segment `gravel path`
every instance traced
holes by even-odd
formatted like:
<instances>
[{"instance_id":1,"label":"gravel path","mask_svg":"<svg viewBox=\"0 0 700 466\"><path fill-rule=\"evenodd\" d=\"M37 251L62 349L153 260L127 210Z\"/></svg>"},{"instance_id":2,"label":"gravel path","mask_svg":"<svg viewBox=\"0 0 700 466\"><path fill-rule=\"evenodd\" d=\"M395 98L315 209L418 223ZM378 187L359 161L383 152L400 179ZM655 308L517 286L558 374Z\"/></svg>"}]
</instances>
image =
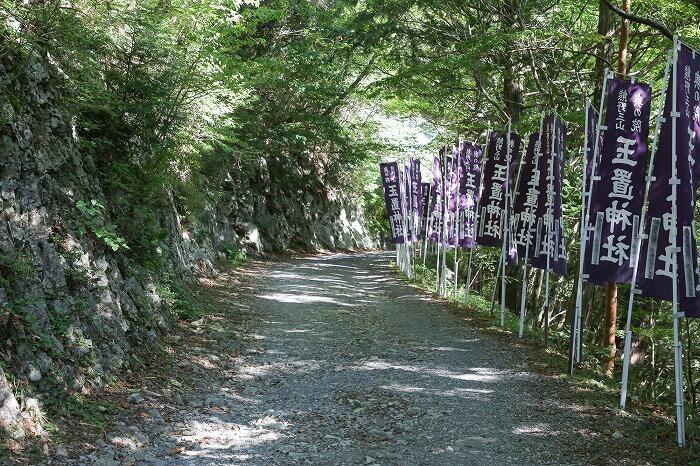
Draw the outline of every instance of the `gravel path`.
<instances>
[{"instance_id":1,"label":"gravel path","mask_svg":"<svg viewBox=\"0 0 700 466\"><path fill-rule=\"evenodd\" d=\"M228 299L228 313L195 322L183 356L179 367L191 375L193 383L159 389L147 386L129 395L133 409L121 416L104 437L96 441L94 452L60 462L72 464L317 464L570 464L615 462L625 458L634 465L646 461L624 429L631 421L604 409L577 402L563 380L536 372L528 355L532 350L513 347L506 339L471 329L459 314L398 281L387 265L390 255L375 253L356 255L343 254L290 260L259 266L249 289L228 289L219 283L221 295Z\"/></svg>"}]
</instances>

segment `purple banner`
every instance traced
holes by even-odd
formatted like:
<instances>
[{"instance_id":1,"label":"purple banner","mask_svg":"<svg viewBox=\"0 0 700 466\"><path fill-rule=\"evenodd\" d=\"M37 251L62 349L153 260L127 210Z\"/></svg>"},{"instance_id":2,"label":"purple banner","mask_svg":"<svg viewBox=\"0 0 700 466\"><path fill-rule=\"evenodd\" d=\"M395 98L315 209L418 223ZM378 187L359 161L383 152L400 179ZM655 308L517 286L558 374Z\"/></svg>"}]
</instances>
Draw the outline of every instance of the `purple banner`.
<instances>
[{"instance_id":1,"label":"purple banner","mask_svg":"<svg viewBox=\"0 0 700 466\"><path fill-rule=\"evenodd\" d=\"M518 257L524 258L527 250L529 258L533 258L535 251L534 237L537 220L538 206L540 202L540 194L545 192L546 186L541 186L542 181L540 165L543 165L538 132L530 135L527 148L522 163L518 186L514 201L513 220L513 240L517 248Z\"/></svg>"},{"instance_id":2,"label":"purple banner","mask_svg":"<svg viewBox=\"0 0 700 466\"><path fill-rule=\"evenodd\" d=\"M663 113L664 119L659 136L658 151L654 159L653 176L648 201L648 213L645 230L649 238L642 242L639 258L637 285L644 295L663 300L673 300L673 263L677 264L678 297L681 311L686 312L686 317L700 317L700 280L695 230L693 222L695 203L695 187L698 183L696 176L697 165L696 161L700 132L700 111L698 104L700 97L700 56L683 45L677 52L677 62L671 74ZM672 206L672 183L676 184L677 198L677 224L673 223ZM671 239L674 231L678 256L674 254ZM674 152L676 163L676 178L672 178ZM675 102L673 88L674 80L676 89ZM674 121L674 109L677 116ZM674 123L676 130L674 139Z\"/></svg>"},{"instance_id":3,"label":"purple banner","mask_svg":"<svg viewBox=\"0 0 700 466\"><path fill-rule=\"evenodd\" d=\"M400 179L402 186L402 202L404 221L405 241L410 242L412 237L411 224L411 192L409 166L407 162L403 167L400 177Z\"/></svg>"},{"instance_id":4,"label":"purple banner","mask_svg":"<svg viewBox=\"0 0 700 466\"><path fill-rule=\"evenodd\" d=\"M601 155L592 184L589 218L589 231L584 266L589 282L599 284L610 282L625 283L631 281L633 269L632 257L634 257L642 206L651 96L651 87L643 83L635 83L614 77L608 90L606 117L606 129L603 138Z\"/></svg>"},{"instance_id":5,"label":"purple banner","mask_svg":"<svg viewBox=\"0 0 700 466\"><path fill-rule=\"evenodd\" d=\"M563 164L566 148L567 128L558 116L550 115L545 118L543 124L543 133L540 139L542 146L543 157L540 164L540 195L546 195L538 201L535 252L532 262L533 267L546 270L548 257L550 271L560 275L565 275L567 270L567 261L566 257L562 199Z\"/></svg>"},{"instance_id":6,"label":"purple banner","mask_svg":"<svg viewBox=\"0 0 700 466\"><path fill-rule=\"evenodd\" d=\"M444 202L443 198L442 165L440 155L433 158L432 178L433 178L431 189L428 225L428 236L430 240L436 242L441 240Z\"/></svg>"},{"instance_id":7,"label":"purple banner","mask_svg":"<svg viewBox=\"0 0 700 466\"><path fill-rule=\"evenodd\" d=\"M458 214L459 191L461 174L461 161L456 147L452 147L451 154L447 161L447 181L446 185L447 193L447 201L446 224L447 229L443 246L448 247L457 247L457 229L458 225L456 221Z\"/></svg>"},{"instance_id":8,"label":"purple banner","mask_svg":"<svg viewBox=\"0 0 700 466\"><path fill-rule=\"evenodd\" d=\"M420 207L421 229L420 237L425 237L428 227L428 221L430 213L429 206L430 201L428 197L431 191L431 183L427 182L422 182L421 185Z\"/></svg>"},{"instance_id":9,"label":"purple banner","mask_svg":"<svg viewBox=\"0 0 700 466\"><path fill-rule=\"evenodd\" d=\"M477 218L477 206L479 201L483 152L482 147L475 143L467 142L463 142L460 147L461 168L460 197L460 221L459 244L463 248L476 248Z\"/></svg>"},{"instance_id":10,"label":"purple banner","mask_svg":"<svg viewBox=\"0 0 700 466\"><path fill-rule=\"evenodd\" d=\"M423 199L422 201L420 162L417 158L412 158L409 163L411 196L411 238L414 242L419 240L421 236L421 217L423 209L422 207Z\"/></svg>"},{"instance_id":11,"label":"purple banner","mask_svg":"<svg viewBox=\"0 0 700 466\"><path fill-rule=\"evenodd\" d=\"M447 186L448 192L448 209L452 212L456 212L458 208L459 190L461 175L461 162L457 148L453 147L451 156L448 162L448 182Z\"/></svg>"},{"instance_id":12,"label":"purple banner","mask_svg":"<svg viewBox=\"0 0 700 466\"><path fill-rule=\"evenodd\" d=\"M520 150L521 139L517 134L510 132L510 149L507 155L507 133L490 133L487 161L484 167L484 179L483 194L479 200L477 212L479 216L478 223L477 244L492 247L502 247L502 223L509 215L504 216L506 190L510 189L517 157ZM510 167L506 164L510 158Z\"/></svg>"},{"instance_id":13,"label":"purple banner","mask_svg":"<svg viewBox=\"0 0 700 466\"><path fill-rule=\"evenodd\" d=\"M392 243L405 243L404 228L404 220L401 202L401 189L399 177L398 166L396 162L380 163L380 171L384 193L385 202L389 223Z\"/></svg>"}]
</instances>

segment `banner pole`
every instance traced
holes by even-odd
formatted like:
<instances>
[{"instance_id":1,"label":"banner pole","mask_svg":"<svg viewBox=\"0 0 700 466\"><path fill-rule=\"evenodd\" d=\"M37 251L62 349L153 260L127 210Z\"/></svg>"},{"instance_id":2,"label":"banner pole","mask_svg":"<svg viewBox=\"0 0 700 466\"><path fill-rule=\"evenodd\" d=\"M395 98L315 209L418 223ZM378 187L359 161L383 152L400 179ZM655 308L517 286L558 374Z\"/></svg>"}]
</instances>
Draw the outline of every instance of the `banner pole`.
<instances>
[{"instance_id":1,"label":"banner pole","mask_svg":"<svg viewBox=\"0 0 700 466\"><path fill-rule=\"evenodd\" d=\"M547 255L546 260L545 281L544 318L544 342L546 347L548 343L549 311L549 304L551 257L553 253L552 236L552 228L554 221L553 217L554 213L553 199L547 207L548 220L546 226ZM553 114L552 125L552 132L549 147L549 164L548 169L549 175L548 198L550 193L554 188L554 161L555 154L554 149L557 114L555 109ZM558 251L558 244L554 245Z\"/></svg>"},{"instance_id":2,"label":"banner pole","mask_svg":"<svg viewBox=\"0 0 700 466\"><path fill-rule=\"evenodd\" d=\"M437 263L439 266L436 271L437 279L437 292L440 297L442 293L443 261L444 263L444 241L445 217L444 205L445 189L445 175L446 153L445 145L442 147L443 152L440 156L441 163L440 168L440 176L441 180L440 191L440 210L441 214L440 219L440 231L438 237L438 251L439 259Z\"/></svg>"},{"instance_id":3,"label":"banner pole","mask_svg":"<svg viewBox=\"0 0 700 466\"><path fill-rule=\"evenodd\" d=\"M433 215L431 215L430 208L432 189L428 188L428 202L427 206L426 217L425 238L423 248L423 282L425 281L426 271L426 260L428 249L429 244L428 233L430 226L428 225L432 226Z\"/></svg>"},{"instance_id":4,"label":"banner pole","mask_svg":"<svg viewBox=\"0 0 700 466\"><path fill-rule=\"evenodd\" d=\"M406 198L405 188L404 171L404 166L400 165L403 164L399 158L399 167L400 167L398 175L401 195L401 206L403 215L402 218L402 228L403 242L399 245L398 260L397 264L400 270L406 275L406 271L404 267L404 255L403 251L406 238L406 204L405 206Z\"/></svg>"},{"instance_id":5,"label":"banner pole","mask_svg":"<svg viewBox=\"0 0 700 466\"><path fill-rule=\"evenodd\" d=\"M455 247L454 258L454 279L453 294L453 298L457 299L456 298L457 294L458 280L457 278L458 274L458 262L457 257L458 253L458 249L459 248Z\"/></svg>"},{"instance_id":6,"label":"banner pole","mask_svg":"<svg viewBox=\"0 0 700 466\"><path fill-rule=\"evenodd\" d=\"M579 262L579 271L578 276L574 315L572 321L572 348L569 365L569 373L573 376L574 368L574 363L580 363L582 342L581 322L583 291L585 253L588 234L588 207L589 201L592 191L592 179L595 174L594 169L596 165L595 154L591 163L591 180L589 180L587 172L588 160L588 155L591 143L598 144L598 140L593 141L589 141L589 119L588 112L592 109L590 101L587 97L585 101L586 109L586 115L584 127L583 170L583 182L582 191L580 237ZM603 88L605 91L605 82Z\"/></svg>"},{"instance_id":7,"label":"banner pole","mask_svg":"<svg viewBox=\"0 0 700 466\"><path fill-rule=\"evenodd\" d=\"M526 307L528 280L529 250L530 241L529 239L533 232L534 221L530 221L528 227L528 239L525 246L525 256L523 260L523 275L521 289L519 320L519 338L523 339L524 333L524 328L526 311ZM541 151L541 147L543 124L545 113L544 110L541 115L538 140L538 147L536 147L535 159L535 167L533 173L533 178L535 175L539 176L539 171L542 152ZM539 178L536 183L539 185Z\"/></svg>"},{"instance_id":8,"label":"banner pole","mask_svg":"<svg viewBox=\"0 0 700 466\"><path fill-rule=\"evenodd\" d=\"M673 304L674 360L677 434L679 447L685 447L684 387L682 361L682 351L679 334L679 320L685 313L679 313L678 282L678 269L677 258L678 248L677 243L678 221L678 210L677 187L680 181L677 177L677 122L678 115L677 101L678 51L680 47L680 43L676 35L674 41L673 53L672 110L671 114L672 138L671 164L672 168L670 181L671 187L671 207L672 219L670 231L671 247L673 254L672 270L673 280L672 288L673 294Z\"/></svg>"},{"instance_id":9,"label":"banner pole","mask_svg":"<svg viewBox=\"0 0 700 466\"><path fill-rule=\"evenodd\" d=\"M480 177L478 191L479 200L483 192L483 187L484 181L483 170L485 165L485 161L488 154L488 150L490 129L487 129L484 147L482 149L480 172ZM469 265L467 273L467 279L464 304L468 304L468 296L470 291L471 281L471 275L472 271L471 266L471 258L473 250L479 245L474 244L469 253ZM477 233L479 228L479 221L480 217L478 214L478 204L476 204L475 209L474 232L474 242L476 242Z\"/></svg>"},{"instance_id":10,"label":"banner pole","mask_svg":"<svg viewBox=\"0 0 700 466\"><path fill-rule=\"evenodd\" d=\"M460 191L460 181L461 158L460 154L461 150L461 141L457 147L457 161L456 166L457 170L456 175L456 193L454 219L454 235L455 239L454 260L454 277L453 298L457 298L458 280L458 261L459 239L459 228L460 220L459 213Z\"/></svg>"},{"instance_id":11,"label":"banner pole","mask_svg":"<svg viewBox=\"0 0 700 466\"><path fill-rule=\"evenodd\" d=\"M444 166L445 175L444 190L445 194L443 197L445 217L445 221L443 229L444 241L445 244L443 248L443 266L442 264L443 271L441 284L442 288L442 297L447 298L447 260L446 253L449 246L449 234L447 221L446 221L449 216L448 195L448 179L451 178L451 162L448 167L447 158L448 146L445 146L445 168Z\"/></svg>"},{"instance_id":12,"label":"banner pole","mask_svg":"<svg viewBox=\"0 0 700 466\"><path fill-rule=\"evenodd\" d=\"M440 214L439 220L440 218L439 226L440 230L437 234L436 249L436 293L440 296L442 275L442 254L443 250L444 220L443 198L444 196L444 171L445 155L444 153L445 149L443 145L443 150L438 154L440 163L439 169L440 175L440 196L439 205L436 201L436 208L439 208ZM438 194L436 189L436 195Z\"/></svg>"},{"instance_id":13,"label":"banner pole","mask_svg":"<svg viewBox=\"0 0 700 466\"><path fill-rule=\"evenodd\" d=\"M589 227L590 211L591 207L593 183L600 180L595 173L600 151L600 133L608 128L603 125L603 111L607 95L608 80L615 75L606 67L604 73L604 78L598 112L598 120L595 133L595 142L593 156L589 195L586 210L586 234L584 238L587 243L588 233L594 227ZM579 363L582 357L582 341L578 341L577 356ZM582 332L582 322L579 325L579 332ZM579 321L581 321L581 312L579 312ZM582 295L581 297L581 309L582 307ZM579 277L583 278L582 273Z\"/></svg>"},{"instance_id":14,"label":"banner pole","mask_svg":"<svg viewBox=\"0 0 700 466\"><path fill-rule=\"evenodd\" d=\"M664 120L663 114L668 88L668 82L673 59L673 52L669 50L664 76L662 92L660 98L662 103L659 108L657 114L655 132L655 136L652 146L649 163L647 171L642 213L640 219L639 233L637 237L637 244L633 261L633 272L630 290L626 320L624 349L623 356L623 370L621 386L620 403L620 408L625 410L628 388L629 370L631 354L632 326L632 321L634 298L638 291L636 288L636 281L638 273L639 261L639 255L642 241L647 236L644 232L648 207L648 200L652 179L653 181L653 168L657 151L661 124Z\"/></svg>"},{"instance_id":15,"label":"banner pole","mask_svg":"<svg viewBox=\"0 0 700 466\"><path fill-rule=\"evenodd\" d=\"M410 259L411 224L411 217L412 199L411 192L410 169L410 161L409 164L404 166L408 167L404 172L404 176L408 176L408 180L404 180L404 185L408 184L408 188L405 194L406 200L406 240L404 244L403 251L404 256L403 261L404 263L405 273L411 280Z\"/></svg>"},{"instance_id":16,"label":"banner pole","mask_svg":"<svg viewBox=\"0 0 700 466\"><path fill-rule=\"evenodd\" d=\"M436 243L436 293L440 294L439 293L440 273L440 259L441 254L440 235L438 235L438 240Z\"/></svg>"},{"instance_id":17,"label":"banner pole","mask_svg":"<svg viewBox=\"0 0 700 466\"><path fill-rule=\"evenodd\" d=\"M523 264L523 269L521 289L520 303L519 322L519 338L523 339L524 332L524 328L526 305L527 283L528 262L529 246L529 241L527 241L525 249L525 256Z\"/></svg>"},{"instance_id":18,"label":"banner pole","mask_svg":"<svg viewBox=\"0 0 700 466\"><path fill-rule=\"evenodd\" d=\"M410 224L410 196L408 191L404 195L404 203L406 211L404 218L404 223L405 227L404 234L405 240L402 246L402 262L404 273L410 280L410 272L407 265L407 255L406 250L408 245ZM406 186L406 171L404 168L403 173L402 186ZM405 160L404 162L404 167L406 167Z\"/></svg>"},{"instance_id":19,"label":"banner pole","mask_svg":"<svg viewBox=\"0 0 700 466\"><path fill-rule=\"evenodd\" d=\"M440 268L438 274L438 295L442 297L443 283L445 255L445 244L444 240L445 236L446 221L445 202L444 202L446 195L446 169L447 159L446 146L443 146L443 154L441 157L442 162L441 169L441 197L440 201L441 205L440 207L441 211L441 227L439 239L440 251Z\"/></svg>"},{"instance_id":20,"label":"banner pole","mask_svg":"<svg viewBox=\"0 0 700 466\"><path fill-rule=\"evenodd\" d=\"M407 200L408 217L407 222L408 227L407 230L407 241L405 249L406 259L406 266L408 273L409 279L413 281L413 274L411 256L413 237L413 231L414 227L413 220L413 190L411 170L411 162L410 157L407 159L408 167L407 174L408 178L407 182L409 187L407 194L408 199Z\"/></svg>"},{"instance_id":21,"label":"banner pole","mask_svg":"<svg viewBox=\"0 0 700 466\"><path fill-rule=\"evenodd\" d=\"M470 290L471 280L471 271L472 271L471 267L473 248L469 248L469 252L467 269L466 284L464 299L465 306L466 305L468 305L468 299Z\"/></svg>"},{"instance_id":22,"label":"banner pole","mask_svg":"<svg viewBox=\"0 0 700 466\"><path fill-rule=\"evenodd\" d=\"M496 298L498 289L498 285L502 268L502 260L499 259L497 269L497 273L494 288L492 295L491 305L490 312L489 316L492 317L495 306Z\"/></svg>"},{"instance_id":23,"label":"banner pole","mask_svg":"<svg viewBox=\"0 0 700 466\"><path fill-rule=\"evenodd\" d=\"M442 205L439 205L436 198L436 210L440 209L440 221L439 225L440 229L436 236L438 240L435 242L436 254L436 293L440 295L441 265L441 259L442 233L444 220L442 210ZM438 187L436 187L436 197L438 194L442 195L443 190L442 173L443 154L439 153L438 156L440 164L440 194L438 191ZM439 203L443 203L441 199Z\"/></svg>"},{"instance_id":24,"label":"banner pole","mask_svg":"<svg viewBox=\"0 0 700 466\"><path fill-rule=\"evenodd\" d=\"M400 249L401 257L401 268L404 274L410 279L408 271L406 268L405 259L405 252L407 239L408 227L408 212L410 208L408 204L409 200L408 195L405 191L406 182L405 177L405 162L403 162L403 170L400 170L400 185L402 189L403 193L403 200L402 204L404 208L403 225L404 229L403 233L404 237L404 241L401 245Z\"/></svg>"},{"instance_id":25,"label":"banner pole","mask_svg":"<svg viewBox=\"0 0 700 466\"><path fill-rule=\"evenodd\" d=\"M573 376L574 368L574 362L580 363L581 357L582 340L581 338L583 286L584 276L584 265L586 246L588 235L588 225L593 183L596 179L595 171L597 164L598 143L602 124L602 109L607 94L608 70L605 69L603 82L599 116L596 128L594 141L588 141L589 121L588 112L591 107L589 99L585 100L586 110L584 137L583 178L581 212L579 260L579 269L576 293L575 308L570 335L571 341L571 350L569 358L569 374ZM587 160L591 142L594 142L590 181L587 176Z\"/></svg>"},{"instance_id":26,"label":"banner pole","mask_svg":"<svg viewBox=\"0 0 700 466\"><path fill-rule=\"evenodd\" d=\"M500 318L500 326L503 327L505 323L505 309L506 287L506 275L505 270L507 262L506 257L508 253L508 242L510 230L510 220L509 216L510 212L509 206L510 186L510 177L511 149L510 145L511 139L511 120L509 116L508 120L506 142L506 175L505 186L504 209L502 216L502 255L501 260L503 264L502 268L501 281Z\"/></svg>"},{"instance_id":27,"label":"banner pole","mask_svg":"<svg viewBox=\"0 0 700 466\"><path fill-rule=\"evenodd\" d=\"M418 190L420 187L420 181L418 181L418 185L414 185L414 174L415 170L413 160L410 156L409 159L409 166L411 193L411 220L412 224L411 235L411 241L409 249L409 257L412 279L414 282L416 278L415 262L416 256L416 245L419 237L419 226L417 214L418 210L417 200L418 201Z\"/></svg>"},{"instance_id":28,"label":"banner pole","mask_svg":"<svg viewBox=\"0 0 700 466\"><path fill-rule=\"evenodd\" d=\"M513 184L513 189L510 190L511 193L510 198L512 215L510 219L510 234L509 236L510 244L514 246L516 250L516 264L519 259L517 252L517 245L514 238L515 231L517 228L518 221L514 212L514 198L519 192L523 167L527 153L527 141L522 141L526 143L523 146L523 154L518 165L518 172ZM521 301L522 303L523 290L522 283L521 286Z\"/></svg>"},{"instance_id":29,"label":"banner pole","mask_svg":"<svg viewBox=\"0 0 700 466\"><path fill-rule=\"evenodd\" d=\"M586 174L587 168L587 146L588 118L589 102L586 98L586 111L584 136L583 159L583 180L580 225L579 271L576 288L575 308L572 318L570 330L570 345L568 365L569 375L573 376L575 363L580 362L579 357L579 346L580 334L579 325L582 302L584 256L585 256L586 216L585 210L587 185L588 183Z\"/></svg>"}]
</instances>

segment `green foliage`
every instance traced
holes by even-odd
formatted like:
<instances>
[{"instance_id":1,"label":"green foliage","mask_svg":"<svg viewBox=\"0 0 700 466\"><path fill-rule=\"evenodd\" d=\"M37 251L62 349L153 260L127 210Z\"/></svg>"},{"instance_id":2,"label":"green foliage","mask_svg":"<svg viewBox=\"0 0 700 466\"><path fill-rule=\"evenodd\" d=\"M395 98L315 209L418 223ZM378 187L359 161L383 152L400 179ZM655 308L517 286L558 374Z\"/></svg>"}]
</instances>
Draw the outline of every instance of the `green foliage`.
<instances>
[{"instance_id":1,"label":"green foliage","mask_svg":"<svg viewBox=\"0 0 700 466\"><path fill-rule=\"evenodd\" d=\"M230 243L226 242L221 242L219 246L220 249L224 254L229 265L235 267L242 265L246 261L247 257L245 251L240 249L236 246Z\"/></svg>"},{"instance_id":2,"label":"green foliage","mask_svg":"<svg viewBox=\"0 0 700 466\"><path fill-rule=\"evenodd\" d=\"M50 57L54 94L74 121L88 169L95 171L101 182L99 200L78 201L79 229L103 242L125 262L159 273L172 253L167 245L173 236L207 229L201 222L223 205L237 212L259 197L330 199L340 192L363 204L371 234L382 239L389 234L375 162L392 153L405 156L404 148L389 147L380 140L367 112L415 118L438 129L431 147L452 142L457 135L482 141L484 130L502 128L508 114L520 135L537 130L541 110L556 108L570 126L563 189L567 245L576 244L582 161L578 153L582 133L584 97L592 98L603 67L614 66L617 17L611 15L610 36L599 35L600 2L524 1L435 2L424 0L381 0L320 2L313 0L216 0L121 0L97 2L87 0L27 2L0 0L1 63L9 72L30 69L38 57ZM644 349L641 364L632 368L635 396L672 403L669 308L641 298L635 306L634 327ZM633 24L628 63L635 76L659 89L668 41L648 26ZM677 0L634 0L635 14L661 22L691 43L700 44L696 2ZM552 343L565 345L567 313L573 289L578 250L569 246L569 278L552 282ZM166 305L181 319L196 319L204 312L186 285L166 278L157 286ZM600 290L591 297L586 334L586 353L592 366L606 356L600 349L602 296ZM0 254L0 286L11 291L32 272L31 263L21 255ZM44 111L19 79L0 89L9 103L0 115L0 128L10 122L12 114L31 104ZM496 252L475 251L484 297L493 291ZM33 344L51 346L38 338L24 301L11 310ZM245 255L233 245L222 243L220 249L233 266L245 261ZM70 270L66 279L74 289L88 284L88 276ZM68 318L59 313L51 318L56 331L64 329ZM698 355L686 349L691 368L700 367ZM700 331L695 325L687 330L687 339L697 341ZM491 304L472 296L469 303L483 309ZM541 297L529 303L534 315L541 310ZM625 309L627 289L620 287L620 309ZM529 289L543 286L533 273ZM429 260L425 281L434 281ZM532 318L533 332L540 332L539 322Z\"/></svg>"},{"instance_id":3,"label":"green foliage","mask_svg":"<svg viewBox=\"0 0 700 466\"><path fill-rule=\"evenodd\" d=\"M0 329L0 336L9 337L26 345L36 353L44 352L54 357L58 357L61 353L61 349L58 341L52 338L42 327L38 321L34 305L38 304L39 299L32 297L16 297L8 305L0 308L0 321L4 324Z\"/></svg>"},{"instance_id":4,"label":"green foliage","mask_svg":"<svg viewBox=\"0 0 700 466\"><path fill-rule=\"evenodd\" d=\"M32 267L28 257L23 254L17 254L9 255L0 251L0 286L4 287L8 293L12 293L13 289L13 284L20 280L27 278L32 271Z\"/></svg>"},{"instance_id":5,"label":"green foliage","mask_svg":"<svg viewBox=\"0 0 700 466\"><path fill-rule=\"evenodd\" d=\"M72 320L71 310L53 306L48 307L48 313L49 319L54 335L58 337L66 336Z\"/></svg>"},{"instance_id":6,"label":"green foliage","mask_svg":"<svg viewBox=\"0 0 700 466\"><path fill-rule=\"evenodd\" d=\"M167 278L156 285L156 289L163 302L167 309L175 315L179 319L185 321L193 321L202 317L205 312L203 304L197 298L187 286L186 284L176 279L171 278Z\"/></svg>"},{"instance_id":7,"label":"green foliage","mask_svg":"<svg viewBox=\"0 0 700 466\"><path fill-rule=\"evenodd\" d=\"M83 423L104 432L105 426L106 416L117 413L118 409L115 405L106 400L98 400L79 393L69 393L62 384L51 377L44 377L40 382L42 392L44 395L43 400L49 414L58 418L63 418L75 416L79 417ZM49 424L49 430L57 430Z\"/></svg>"},{"instance_id":8,"label":"green foliage","mask_svg":"<svg viewBox=\"0 0 700 466\"><path fill-rule=\"evenodd\" d=\"M89 202L81 201L76 202L76 206L82 216L82 223L78 225L78 231L82 236L89 231L102 241L115 252L121 249L130 249L124 239L117 233L117 225L108 223L105 217L105 207L99 202L93 199Z\"/></svg>"},{"instance_id":9,"label":"green foliage","mask_svg":"<svg viewBox=\"0 0 700 466\"><path fill-rule=\"evenodd\" d=\"M176 0L165 2L150 0L99 2L78 0L65 9L56 2L39 2L27 7L16 2L0 2L0 6L10 20L0 26L0 35L13 61L31 61L35 49L47 52L62 78L55 78L67 114L74 115L83 150L90 155L101 180L110 221L102 208L89 201L79 206L87 229L120 255L154 272L161 268L169 252L165 246L171 220L160 213L178 213L185 228L195 228L224 193L242 203L251 200L251 188L271 195L309 193L318 199L338 189L361 194L363 186L355 180L369 168L364 163L381 149L372 139L374 128L347 108L373 69L371 65L387 44L388 37L370 27L375 21L368 15L356 16L356 2L344 1L321 5L312 0L230 1ZM17 109L30 101L18 91Z\"/></svg>"}]
</instances>

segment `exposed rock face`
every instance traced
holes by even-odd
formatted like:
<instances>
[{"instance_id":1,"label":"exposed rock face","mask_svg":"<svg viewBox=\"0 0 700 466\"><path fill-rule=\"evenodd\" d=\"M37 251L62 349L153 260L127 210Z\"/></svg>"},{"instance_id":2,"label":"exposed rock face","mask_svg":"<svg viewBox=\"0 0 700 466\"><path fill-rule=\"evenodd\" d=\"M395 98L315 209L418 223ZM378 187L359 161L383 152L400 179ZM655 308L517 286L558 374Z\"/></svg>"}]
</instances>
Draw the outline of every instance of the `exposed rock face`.
<instances>
[{"instance_id":1,"label":"exposed rock face","mask_svg":"<svg viewBox=\"0 0 700 466\"><path fill-rule=\"evenodd\" d=\"M135 346L145 344L167 329L172 317L163 309L156 278L126 261L85 226L85 215L76 207L80 201L90 206L93 201L106 208L100 214L109 222L109 206L90 156L81 147L80 138L54 91L55 71L39 57L14 70L7 57L0 58L0 346L7 357L0 367L0 430L15 436L23 435L22 414L6 374L21 383L29 383L39 394L57 384L77 391L103 382L105 374L123 364ZM249 182L251 202L242 203L234 197L219 199L215 205L206 205L198 223L190 223L179 214L174 198L170 196L171 208L156 213L165 232L168 251L163 253L165 268L181 276L213 271L224 241L251 252L300 248L348 249L370 247L371 241L362 225L362 211L314 194L271 196L265 183Z\"/></svg>"},{"instance_id":2,"label":"exposed rock face","mask_svg":"<svg viewBox=\"0 0 700 466\"><path fill-rule=\"evenodd\" d=\"M7 433L11 437L16 438L24 435L24 429L22 423L22 416L19 405L13 393L4 373L0 367L0 429Z\"/></svg>"}]
</instances>

